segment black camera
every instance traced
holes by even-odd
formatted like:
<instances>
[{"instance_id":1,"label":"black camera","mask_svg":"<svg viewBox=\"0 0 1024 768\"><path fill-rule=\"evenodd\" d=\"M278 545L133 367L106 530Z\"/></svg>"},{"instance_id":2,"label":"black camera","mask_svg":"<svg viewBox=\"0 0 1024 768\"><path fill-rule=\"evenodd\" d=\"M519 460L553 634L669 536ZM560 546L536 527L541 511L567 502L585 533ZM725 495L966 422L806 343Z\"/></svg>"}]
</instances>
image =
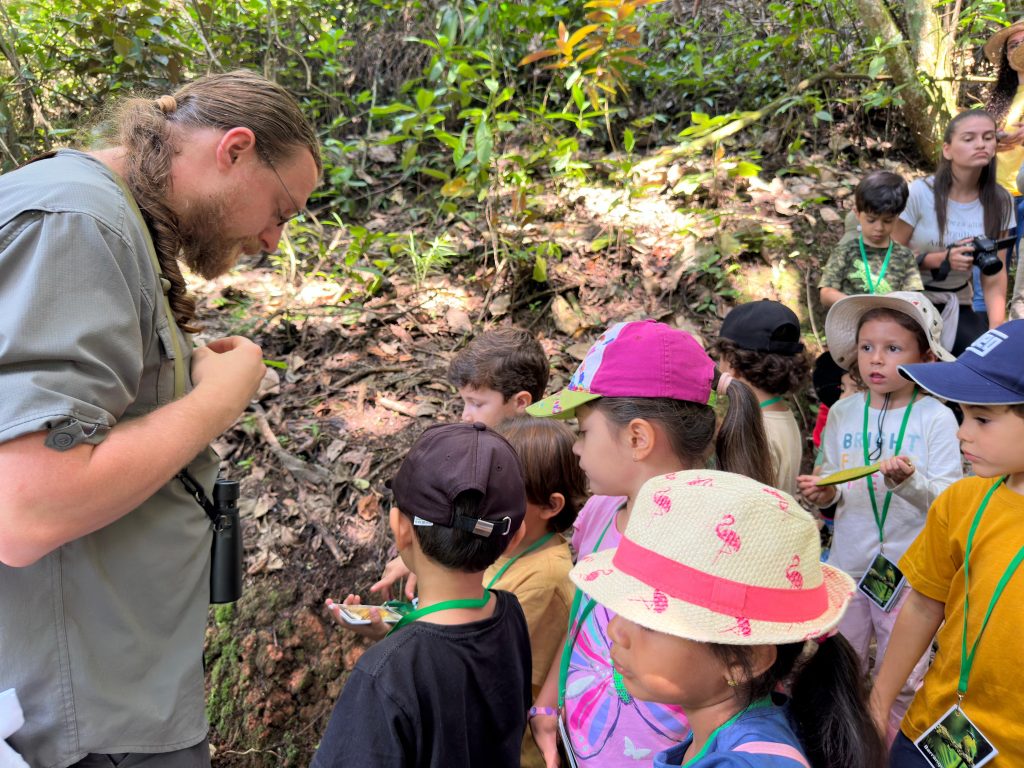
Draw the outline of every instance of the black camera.
<instances>
[{"instance_id":1,"label":"black camera","mask_svg":"<svg viewBox=\"0 0 1024 768\"><path fill-rule=\"evenodd\" d=\"M242 533L237 502L239 495L239 483L233 480L217 479L213 491L213 501L214 515L210 515L213 528L212 557L210 580L210 601L215 604L228 603L238 600L242 593Z\"/></svg>"},{"instance_id":2,"label":"black camera","mask_svg":"<svg viewBox=\"0 0 1024 768\"><path fill-rule=\"evenodd\" d=\"M1016 237L1012 236L994 241L986 236L977 236L972 239L973 255L973 264L985 275L995 275L1004 267L1002 261L998 255L998 251L1013 245L1016 241Z\"/></svg>"}]
</instances>

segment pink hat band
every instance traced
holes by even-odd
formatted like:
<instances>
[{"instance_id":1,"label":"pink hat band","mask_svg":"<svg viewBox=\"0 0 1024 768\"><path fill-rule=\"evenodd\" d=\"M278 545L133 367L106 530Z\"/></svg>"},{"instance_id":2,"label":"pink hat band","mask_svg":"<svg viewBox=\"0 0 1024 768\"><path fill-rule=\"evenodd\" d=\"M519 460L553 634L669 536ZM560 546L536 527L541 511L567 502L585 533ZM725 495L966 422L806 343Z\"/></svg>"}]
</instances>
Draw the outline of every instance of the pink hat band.
<instances>
[{"instance_id":1,"label":"pink hat band","mask_svg":"<svg viewBox=\"0 0 1024 768\"><path fill-rule=\"evenodd\" d=\"M790 495L743 476L714 470L703 469L674 472L649 479L637 492L626 529L616 550L604 550L582 557L569 576L584 593L617 614L648 629L701 642L748 645L804 642L835 629L855 588L847 574L820 561L820 540L816 522Z\"/></svg>"},{"instance_id":2,"label":"pink hat band","mask_svg":"<svg viewBox=\"0 0 1024 768\"><path fill-rule=\"evenodd\" d=\"M763 621L791 623L810 621L824 614L829 608L828 590L824 581L809 589L763 587L746 584L697 570L623 538L612 560L612 564L623 573L633 577L673 598L719 613Z\"/></svg>"}]
</instances>

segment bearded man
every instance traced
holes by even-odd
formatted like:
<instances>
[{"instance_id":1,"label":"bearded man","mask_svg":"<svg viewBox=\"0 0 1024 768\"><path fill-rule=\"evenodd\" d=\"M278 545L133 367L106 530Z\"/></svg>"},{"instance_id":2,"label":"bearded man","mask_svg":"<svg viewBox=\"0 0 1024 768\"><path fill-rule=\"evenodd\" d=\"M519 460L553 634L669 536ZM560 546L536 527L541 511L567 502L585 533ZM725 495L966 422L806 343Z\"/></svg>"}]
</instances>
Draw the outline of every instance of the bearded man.
<instances>
[{"instance_id":1,"label":"bearded man","mask_svg":"<svg viewBox=\"0 0 1024 768\"><path fill-rule=\"evenodd\" d=\"M175 476L185 468L210 495L218 467L209 443L232 424L253 397L264 371L260 347L238 336L191 348L195 303L187 297L178 259L206 278L230 269L241 255L274 250L287 220L299 212L318 182L322 166L315 132L287 91L255 74L240 71L197 79L170 96L123 102L112 116L106 148L88 152L62 150L0 177L0 691L16 687L27 721L9 742L33 767L96 766L209 766L202 657L209 593L211 527L206 513Z\"/></svg>"}]
</instances>

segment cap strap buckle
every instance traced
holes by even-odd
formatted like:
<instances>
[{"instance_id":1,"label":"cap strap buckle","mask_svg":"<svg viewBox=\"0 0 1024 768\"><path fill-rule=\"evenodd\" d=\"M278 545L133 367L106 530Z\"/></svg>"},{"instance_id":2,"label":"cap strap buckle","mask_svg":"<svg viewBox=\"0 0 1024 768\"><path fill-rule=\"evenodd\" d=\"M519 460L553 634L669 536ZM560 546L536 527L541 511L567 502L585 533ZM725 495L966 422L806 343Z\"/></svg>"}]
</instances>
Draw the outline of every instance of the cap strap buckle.
<instances>
[{"instance_id":1,"label":"cap strap buckle","mask_svg":"<svg viewBox=\"0 0 1024 768\"><path fill-rule=\"evenodd\" d=\"M491 521L482 519L461 517L457 519L455 526L464 530L467 530L478 536L487 538L495 534L495 524L505 523L504 530L499 532L499 535L504 536L508 535L511 529L511 518L506 516L496 521Z\"/></svg>"}]
</instances>

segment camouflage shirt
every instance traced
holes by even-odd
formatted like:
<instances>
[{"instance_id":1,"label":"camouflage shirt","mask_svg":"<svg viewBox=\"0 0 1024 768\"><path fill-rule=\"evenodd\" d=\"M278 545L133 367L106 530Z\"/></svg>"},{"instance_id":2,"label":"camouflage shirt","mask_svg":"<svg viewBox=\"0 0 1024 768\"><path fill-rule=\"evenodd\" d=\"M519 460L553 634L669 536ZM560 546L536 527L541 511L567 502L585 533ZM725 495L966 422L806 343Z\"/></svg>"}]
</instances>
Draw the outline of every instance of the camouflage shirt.
<instances>
[{"instance_id":1,"label":"camouflage shirt","mask_svg":"<svg viewBox=\"0 0 1024 768\"><path fill-rule=\"evenodd\" d=\"M888 249L866 245L864 247L871 273L871 280L875 285L874 293L881 294L897 291L923 291L919 269L913 251L898 243L892 242L892 252L884 278L878 282L878 277ZM865 273L864 264L860 251L860 238L854 238L836 246L824 267L818 288L826 287L836 289L847 295L866 294L871 292Z\"/></svg>"}]
</instances>

